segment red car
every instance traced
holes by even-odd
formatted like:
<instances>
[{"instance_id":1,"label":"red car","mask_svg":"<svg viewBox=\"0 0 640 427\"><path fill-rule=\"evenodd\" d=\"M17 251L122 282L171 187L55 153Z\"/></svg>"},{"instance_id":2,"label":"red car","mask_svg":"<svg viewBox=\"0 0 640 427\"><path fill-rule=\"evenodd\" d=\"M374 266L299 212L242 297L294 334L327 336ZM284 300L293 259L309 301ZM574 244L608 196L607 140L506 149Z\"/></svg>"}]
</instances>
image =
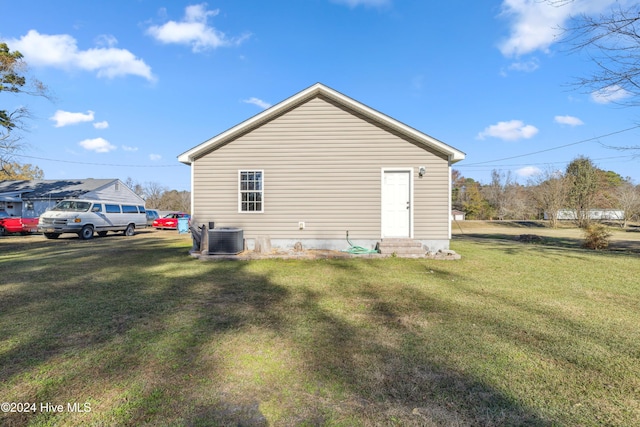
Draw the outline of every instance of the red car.
<instances>
[{"instance_id":1,"label":"red car","mask_svg":"<svg viewBox=\"0 0 640 427\"><path fill-rule=\"evenodd\" d=\"M187 218L188 221L190 221L190 215L186 213L180 212L173 212L166 215L153 221L152 226L157 229L178 229L178 218Z\"/></svg>"},{"instance_id":2,"label":"red car","mask_svg":"<svg viewBox=\"0 0 640 427\"><path fill-rule=\"evenodd\" d=\"M38 218L24 218L11 216L5 211L0 211L0 235L3 235L11 233L18 233L25 234L37 232Z\"/></svg>"}]
</instances>

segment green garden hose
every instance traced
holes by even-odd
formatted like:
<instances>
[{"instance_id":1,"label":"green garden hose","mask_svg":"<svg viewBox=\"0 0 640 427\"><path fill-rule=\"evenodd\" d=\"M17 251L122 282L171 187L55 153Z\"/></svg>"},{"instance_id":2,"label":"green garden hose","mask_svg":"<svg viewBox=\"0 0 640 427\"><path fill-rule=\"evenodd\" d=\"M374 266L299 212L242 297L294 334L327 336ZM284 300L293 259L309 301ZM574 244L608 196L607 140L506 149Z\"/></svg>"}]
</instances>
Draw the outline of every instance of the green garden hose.
<instances>
[{"instance_id":1,"label":"green garden hose","mask_svg":"<svg viewBox=\"0 0 640 427\"><path fill-rule=\"evenodd\" d=\"M371 254L378 253L378 251L374 249L369 249L359 246L353 245L353 244L349 239L349 233L347 230L346 235L346 239L350 246L350 248L342 251L344 252L352 254Z\"/></svg>"}]
</instances>

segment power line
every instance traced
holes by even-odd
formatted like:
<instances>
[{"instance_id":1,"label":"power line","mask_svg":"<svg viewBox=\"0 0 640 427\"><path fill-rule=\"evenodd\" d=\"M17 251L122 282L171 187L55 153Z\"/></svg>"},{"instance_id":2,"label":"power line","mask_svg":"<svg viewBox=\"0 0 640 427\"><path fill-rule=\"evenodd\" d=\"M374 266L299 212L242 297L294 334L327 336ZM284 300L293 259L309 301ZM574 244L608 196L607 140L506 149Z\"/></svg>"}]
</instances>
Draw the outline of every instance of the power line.
<instances>
[{"instance_id":1,"label":"power line","mask_svg":"<svg viewBox=\"0 0 640 427\"><path fill-rule=\"evenodd\" d=\"M34 159L41 160L64 163L77 164L96 166L124 167L133 168L161 168L176 167L180 167L183 165L176 165L178 164L170 165L129 165L117 164L101 163L85 162L65 160L56 159L52 159L40 157L26 155L16 154L12 154L12 156Z\"/></svg>"},{"instance_id":2,"label":"power line","mask_svg":"<svg viewBox=\"0 0 640 427\"><path fill-rule=\"evenodd\" d=\"M551 151L596 140L599 139L626 132L635 129L640 128L640 125L637 125L630 128L625 129L594 137L576 142L534 152L503 158L487 161L468 164L457 166L460 167L466 167L478 165L482 165L492 163L524 157L542 153Z\"/></svg>"},{"instance_id":3,"label":"power line","mask_svg":"<svg viewBox=\"0 0 640 427\"><path fill-rule=\"evenodd\" d=\"M471 165L471 169L476 171L483 170L490 170L497 167L509 167L532 166L540 166L562 164L567 164L571 162L571 160L566 160L564 161L545 162L537 163L532 163L510 164L493 164L482 166L477 166ZM633 160L626 155L624 156L616 156L610 157L596 158L590 159L594 161L618 159L625 158L629 160L629 161ZM465 165L461 165L458 167L467 166Z\"/></svg>"}]
</instances>

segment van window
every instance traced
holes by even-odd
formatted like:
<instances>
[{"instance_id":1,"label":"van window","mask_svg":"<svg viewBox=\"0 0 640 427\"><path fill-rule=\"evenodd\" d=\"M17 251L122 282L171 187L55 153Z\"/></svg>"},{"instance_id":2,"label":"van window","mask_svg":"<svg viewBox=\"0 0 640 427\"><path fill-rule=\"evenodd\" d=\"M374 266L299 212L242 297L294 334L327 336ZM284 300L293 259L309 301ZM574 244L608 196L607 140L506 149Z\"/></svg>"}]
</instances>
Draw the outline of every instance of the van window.
<instances>
[{"instance_id":1,"label":"van window","mask_svg":"<svg viewBox=\"0 0 640 427\"><path fill-rule=\"evenodd\" d=\"M125 213L138 213L138 210L136 206L130 205L122 205L122 212Z\"/></svg>"},{"instance_id":2,"label":"van window","mask_svg":"<svg viewBox=\"0 0 640 427\"><path fill-rule=\"evenodd\" d=\"M105 209L107 213L121 213L120 206L121 205L105 204Z\"/></svg>"},{"instance_id":3,"label":"van window","mask_svg":"<svg viewBox=\"0 0 640 427\"><path fill-rule=\"evenodd\" d=\"M87 202L71 200L64 200L56 205L52 210L57 211L85 212L89 210L91 203Z\"/></svg>"},{"instance_id":4,"label":"van window","mask_svg":"<svg viewBox=\"0 0 640 427\"><path fill-rule=\"evenodd\" d=\"M91 207L91 212L102 212L102 204L94 204L92 208Z\"/></svg>"},{"instance_id":5,"label":"van window","mask_svg":"<svg viewBox=\"0 0 640 427\"><path fill-rule=\"evenodd\" d=\"M140 206L139 204L138 209L140 213L146 213L146 210L144 206Z\"/></svg>"}]
</instances>

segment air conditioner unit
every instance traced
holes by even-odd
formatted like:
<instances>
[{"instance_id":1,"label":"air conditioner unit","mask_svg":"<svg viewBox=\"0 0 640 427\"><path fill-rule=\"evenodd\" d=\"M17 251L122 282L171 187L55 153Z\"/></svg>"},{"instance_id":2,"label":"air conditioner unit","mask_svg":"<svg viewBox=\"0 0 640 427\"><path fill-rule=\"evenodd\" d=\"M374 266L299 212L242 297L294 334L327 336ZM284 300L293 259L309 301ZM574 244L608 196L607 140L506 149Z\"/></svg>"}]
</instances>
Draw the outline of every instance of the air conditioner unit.
<instances>
[{"instance_id":1,"label":"air conditioner unit","mask_svg":"<svg viewBox=\"0 0 640 427\"><path fill-rule=\"evenodd\" d=\"M244 249L243 229L232 227L221 227L221 228L208 229L208 253L212 255L231 255L241 253Z\"/></svg>"}]
</instances>

